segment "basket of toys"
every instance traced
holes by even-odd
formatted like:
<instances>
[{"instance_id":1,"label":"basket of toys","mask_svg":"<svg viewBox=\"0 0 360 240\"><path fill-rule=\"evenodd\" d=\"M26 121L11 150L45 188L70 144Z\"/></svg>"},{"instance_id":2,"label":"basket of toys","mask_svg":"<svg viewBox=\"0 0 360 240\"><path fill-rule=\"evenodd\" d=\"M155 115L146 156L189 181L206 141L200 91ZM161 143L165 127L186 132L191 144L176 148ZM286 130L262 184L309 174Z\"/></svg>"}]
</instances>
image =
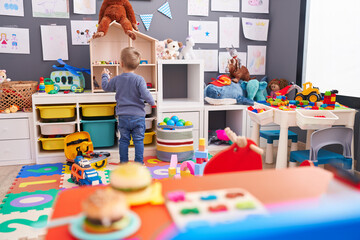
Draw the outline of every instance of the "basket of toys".
<instances>
[{"instance_id":1,"label":"basket of toys","mask_svg":"<svg viewBox=\"0 0 360 240\"><path fill-rule=\"evenodd\" d=\"M335 121L339 119L335 114L328 110L312 110L300 109L296 109L296 115L297 123L300 128L304 130L313 129L329 128L330 127L335 123Z\"/></svg>"},{"instance_id":2,"label":"basket of toys","mask_svg":"<svg viewBox=\"0 0 360 240\"><path fill-rule=\"evenodd\" d=\"M9 82L5 82L0 84L0 110L4 110L12 105L16 105L19 106L19 109L27 108L31 108L32 104L32 94L34 94L37 90L38 82L34 81L11 81Z\"/></svg>"},{"instance_id":3,"label":"basket of toys","mask_svg":"<svg viewBox=\"0 0 360 240\"><path fill-rule=\"evenodd\" d=\"M251 119L252 120L260 125L265 125L273 122L273 111L274 111L271 107L263 106L260 107L258 106L251 107L253 106L247 108L247 110Z\"/></svg>"}]
</instances>

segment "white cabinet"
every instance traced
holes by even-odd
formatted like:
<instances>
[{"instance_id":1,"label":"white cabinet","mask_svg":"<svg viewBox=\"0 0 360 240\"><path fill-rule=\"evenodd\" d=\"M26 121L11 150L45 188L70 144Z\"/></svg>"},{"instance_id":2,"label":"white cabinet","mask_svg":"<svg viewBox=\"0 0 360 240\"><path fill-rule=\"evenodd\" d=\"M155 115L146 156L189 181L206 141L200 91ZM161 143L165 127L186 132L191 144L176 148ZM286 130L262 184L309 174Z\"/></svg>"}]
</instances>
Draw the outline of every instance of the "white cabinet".
<instances>
[{"instance_id":1,"label":"white cabinet","mask_svg":"<svg viewBox=\"0 0 360 240\"><path fill-rule=\"evenodd\" d=\"M0 166L9 165L30 164L35 162L34 150L33 141L33 122L32 113L17 112L19 113L4 114L0 114Z\"/></svg>"}]
</instances>

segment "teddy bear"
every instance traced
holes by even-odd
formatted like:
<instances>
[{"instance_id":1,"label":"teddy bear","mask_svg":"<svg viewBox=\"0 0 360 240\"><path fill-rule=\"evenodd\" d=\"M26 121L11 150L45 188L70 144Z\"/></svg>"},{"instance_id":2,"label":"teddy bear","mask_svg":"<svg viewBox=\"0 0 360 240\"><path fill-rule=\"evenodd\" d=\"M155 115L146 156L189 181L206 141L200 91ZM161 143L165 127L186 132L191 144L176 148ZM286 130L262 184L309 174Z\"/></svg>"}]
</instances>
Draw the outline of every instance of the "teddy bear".
<instances>
[{"instance_id":1,"label":"teddy bear","mask_svg":"<svg viewBox=\"0 0 360 240\"><path fill-rule=\"evenodd\" d=\"M136 40L136 35L133 30L138 31L137 24L138 26L133 8L129 1L130 0L104 0L100 9L99 15L99 19L98 23L99 25L97 31L93 36L94 39L100 37L105 36L108 30L110 23L115 20L116 22L120 23L124 31L132 40Z\"/></svg>"},{"instance_id":2,"label":"teddy bear","mask_svg":"<svg viewBox=\"0 0 360 240\"><path fill-rule=\"evenodd\" d=\"M158 59L163 59L165 54L165 49L167 40L162 40L164 41L156 41L155 45L156 51L156 55Z\"/></svg>"},{"instance_id":3,"label":"teddy bear","mask_svg":"<svg viewBox=\"0 0 360 240\"><path fill-rule=\"evenodd\" d=\"M4 82L8 82L12 79L8 78L7 79L6 71L7 70L0 70L0 84Z\"/></svg>"},{"instance_id":4,"label":"teddy bear","mask_svg":"<svg viewBox=\"0 0 360 240\"><path fill-rule=\"evenodd\" d=\"M183 46L182 42L174 41L171 39L167 39L167 45L165 49L165 55L164 59L177 59L179 55L179 49Z\"/></svg>"},{"instance_id":5,"label":"teddy bear","mask_svg":"<svg viewBox=\"0 0 360 240\"><path fill-rule=\"evenodd\" d=\"M193 49L193 48L195 44L193 38L190 36L186 38L186 43L184 47L183 46L179 55L179 59L183 59L188 60L195 59L195 55Z\"/></svg>"}]
</instances>

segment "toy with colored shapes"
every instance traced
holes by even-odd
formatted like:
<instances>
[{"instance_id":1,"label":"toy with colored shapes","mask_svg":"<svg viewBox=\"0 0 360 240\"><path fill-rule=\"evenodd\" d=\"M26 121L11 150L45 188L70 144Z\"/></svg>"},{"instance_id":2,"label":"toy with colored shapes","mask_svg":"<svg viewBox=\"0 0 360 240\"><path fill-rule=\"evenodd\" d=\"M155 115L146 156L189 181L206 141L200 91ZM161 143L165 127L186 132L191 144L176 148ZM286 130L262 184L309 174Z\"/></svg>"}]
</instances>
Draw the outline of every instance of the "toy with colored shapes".
<instances>
[{"instance_id":1,"label":"toy with colored shapes","mask_svg":"<svg viewBox=\"0 0 360 240\"><path fill-rule=\"evenodd\" d=\"M54 90L54 81L49 78L45 78L43 81L45 86L45 92L48 93L53 90Z\"/></svg>"},{"instance_id":2,"label":"toy with colored shapes","mask_svg":"<svg viewBox=\"0 0 360 240\"><path fill-rule=\"evenodd\" d=\"M207 162L208 158L208 151L209 150L205 149L205 140L204 138L200 138L199 141L199 146L197 150L195 151L195 155L196 163L198 164L202 164L203 162Z\"/></svg>"},{"instance_id":3,"label":"toy with colored shapes","mask_svg":"<svg viewBox=\"0 0 360 240\"><path fill-rule=\"evenodd\" d=\"M91 166L89 161L85 159L84 158L81 151L79 151L74 163L72 164L71 169L71 178L73 182L81 186L84 185L97 185L102 184L102 182L98 174Z\"/></svg>"},{"instance_id":4,"label":"toy with colored shapes","mask_svg":"<svg viewBox=\"0 0 360 240\"><path fill-rule=\"evenodd\" d=\"M230 189L221 189L204 191L190 192L176 191L167 193L167 197L166 206L176 226L182 231L186 230L200 223L204 226L210 226L234 220L245 219L253 215L266 215L267 212L262 203L246 190L238 188L234 188Z\"/></svg>"},{"instance_id":5,"label":"toy with colored shapes","mask_svg":"<svg viewBox=\"0 0 360 240\"><path fill-rule=\"evenodd\" d=\"M150 88L154 88L153 87L152 83L148 83L146 84L148 89Z\"/></svg>"},{"instance_id":6,"label":"toy with colored shapes","mask_svg":"<svg viewBox=\"0 0 360 240\"><path fill-rule=\"evenodd\" d=\"M38 92L41 93L45 93L45 87L46 89L44 82L44 78L42 77L40 77L39 90Z\"/></svg>"},{"instance_id":7,"label":"toy with colored shapes","mask_svg":"<svg viewBox=\"0 0 360 240\"><path fill-rule=\"evenodd\" d=\"M193 161L185 161L181 164L180 169L180 175L181 177L185 177L194 176L194 173L195 165Z\"/></svg>"},{"instance_id":8,"label":"toy with colored shapes","mask_svg":"<svg viewBox=\"0 0 360 240\"><path fill-rule=\"evenodd\" d=\"M323 104L326 105L325 109L327 109L331 110L335 108L336 100L336 95L338 92L337 90L333 90L331 91L326 91L324 95Z\"/></svg>"},{"instance_id":9,"label":"toy with colored shapes","mask_svg":"<svg viewBox=\"0 0 360 240\"><path fill-rule=\"evenodd\" d=\"M140 64L148 64L148 61L146 60L140 60Z\"/></svg>"},{"instance_id":10,"label":"toy with colored shapes","mask_svg":"<svg viewBox=\"0 0 360 240\"><path fill-rule=\"evenodd\" d=\"M175 176L176 174L176 169L178 161L177 155L176 154L172 154L171 156L170 165L168 169L168 174L169 178L171 178Z\"/></svg>"},{"instance_id":11,"label":"toy with colored shapes","mask_svg":"<svg viewBox=\"0 0 360 240\"><path fill-rule=\"evenodd\" d=\"M303 100L307 100L311 102L317 102L321 100L321 94L318 88L314 87L313 87L311 82L307 82L303 84L303 86L304 88L302 92L298 92L295 97L295 100L301 101Z\"/></svg>"}]
</instances>

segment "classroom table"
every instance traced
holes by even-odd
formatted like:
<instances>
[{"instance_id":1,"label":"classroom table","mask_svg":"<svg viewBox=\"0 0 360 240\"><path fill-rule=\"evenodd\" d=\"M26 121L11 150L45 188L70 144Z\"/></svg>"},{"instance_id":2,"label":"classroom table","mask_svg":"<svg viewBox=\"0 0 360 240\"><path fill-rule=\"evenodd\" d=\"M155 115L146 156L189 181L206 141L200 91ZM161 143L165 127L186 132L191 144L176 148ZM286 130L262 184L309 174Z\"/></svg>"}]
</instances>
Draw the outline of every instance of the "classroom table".
<instances>
[{"instance_id":1,"label":"classroom table","mask_svg":"<svg viewBox=\"0 0 360 240\"><path fill-rule=\"evenodd\" d=\"M320 168L310 167L302 167L300 168L274 169L218 174L213 174L200 177L190 177L179 179L166 179L158 180L162 185L162 192L165 197L167 192L178 190L183 190L188 192L195 191L202 191L229 188L242 188L248 191L263 203L267 209L275 209L283 206L287 206L291 203L297 203L301 200L310 199L316 199L327 194L333 194L338 195L344 191L345 185L339 189L328 189L329 183L334 181L332 173ZM135 212L140 216L142 224L139 230L132 236L128 239L161 239L160 236L169 229L174 229L173 223L165 205L159 205L155 206L148 204L131 207L131 210ZM81 201L97 189L106 187L108 186L96 186L94 187L81 187L63 190L59 195L56 201L51 219L56 219L65 217L78 215L81 211ZM46 239L74 239L68 230L69 225L49 228Z\"/></svg>"},{"instance_id":2,"label":"classroom table","mask_svg":"<svg viewBox=\"0 0 360 240\"><path fill-rule=\"evenodd\" d=\"M298 127L296 116L296 111L284 111L277 108L273 108L273 123L280 125L280 134L276 162L276 168L287 168L288 144L288 131L289 127ZM354 126L356 110L349 108L347 109L343 109L327 110L335 114L338 118L333 125L343 125L352 129L354 129ZM251 138L257 145L259 145L260 139L259 130L260 132L260 125L253 120L253 126ZM307 130L306 149L310 149L310 137L314 130ZM351 150L353 161L352 165L354 170L354 138L353 138ZM268 106L259 103L255 103L254 108L267 108Z\"/></svg>"}]
</instances>

